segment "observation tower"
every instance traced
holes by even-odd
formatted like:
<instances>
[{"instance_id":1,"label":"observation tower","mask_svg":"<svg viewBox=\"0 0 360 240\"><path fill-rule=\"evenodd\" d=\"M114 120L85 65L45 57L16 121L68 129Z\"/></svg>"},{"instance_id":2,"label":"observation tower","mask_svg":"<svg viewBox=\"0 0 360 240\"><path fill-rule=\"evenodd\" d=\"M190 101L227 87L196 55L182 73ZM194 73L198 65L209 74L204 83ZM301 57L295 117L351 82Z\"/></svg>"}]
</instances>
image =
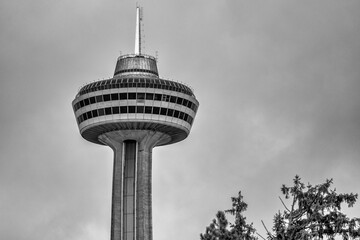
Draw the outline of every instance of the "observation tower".
<instances>
[{"instance_id":1,"label":"observation tower","mask_svg":"<svg viewBox=\"0 0 360 240\"><path fill-rule=\"evenodd\" d=\"M112 78L91 83L84 86L80 89L72 103L80 133L84 139L97 144L106 145L112 148L114 153L111 225L111 240L152 240L152 204L151 200L152 160L152 149L157 146L172 144L183 140L189 135L199 104L192 90L186 85L177 82L159 78L156 58L141 53L141 10L137 6L136 13L136 26L135 49L134 54L120 56L117 60L114 74Z\"/></svg>"}]
</instances>

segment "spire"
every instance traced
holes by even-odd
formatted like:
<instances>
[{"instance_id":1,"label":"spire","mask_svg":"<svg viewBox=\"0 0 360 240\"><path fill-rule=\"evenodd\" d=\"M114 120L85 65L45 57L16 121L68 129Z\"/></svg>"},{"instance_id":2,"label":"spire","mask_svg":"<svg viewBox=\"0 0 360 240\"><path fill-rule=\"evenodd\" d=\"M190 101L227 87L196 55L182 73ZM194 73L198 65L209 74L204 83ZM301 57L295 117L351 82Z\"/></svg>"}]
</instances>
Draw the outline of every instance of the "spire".
<instances>
[{"instance_id":1,"label":"spire","mask_svg":"<svg viewBox=\"0 0 360 240\"><path fill-rule=\"evenodd\" d=\"M136 19L136 25L135 42L135 54L137 55L141 55L141 19L142 21L141 15L141 11L139 6L137 6L136 11L137 14Z\"/></svg>"}]
</instances>

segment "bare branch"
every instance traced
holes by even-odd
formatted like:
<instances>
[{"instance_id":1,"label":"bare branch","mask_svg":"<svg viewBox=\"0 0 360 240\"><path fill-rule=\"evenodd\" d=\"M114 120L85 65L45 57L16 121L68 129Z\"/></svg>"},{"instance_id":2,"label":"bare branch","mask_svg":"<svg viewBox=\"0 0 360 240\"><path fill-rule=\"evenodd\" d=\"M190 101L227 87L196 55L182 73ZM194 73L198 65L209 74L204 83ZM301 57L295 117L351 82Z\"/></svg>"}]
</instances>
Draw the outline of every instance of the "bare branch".
<instances>
[{"instance_id":1,"label":"bare branch","mask_svg":"<svg viewBox=\"0 0 360 240\"><path fill-rule=\"evenodd\" d=\"M273 239L274 237L268 230L266 226L263 221L262 219L261 221L263 226L267 232L270 238Z\"/></svg>"},{"instance_id":2,"label":"bare branch","mask_svg":"<svg viewBox=\"0 0 360 240\"><path fill-rule=\"evenodd\" d=\"M264 240L266 240L263 236L256 232L256 234Z\"/></svg>"},{"instance_id":3,"label":"bare branch","mask_svg":"<svg viewBox=\"0 0 360 240\"><path fill-rule=\"evenodd\" d=\"M283 201L279 195L279 198L285 208L289 213L290 211Z\"/></svg>"}]
</instances>

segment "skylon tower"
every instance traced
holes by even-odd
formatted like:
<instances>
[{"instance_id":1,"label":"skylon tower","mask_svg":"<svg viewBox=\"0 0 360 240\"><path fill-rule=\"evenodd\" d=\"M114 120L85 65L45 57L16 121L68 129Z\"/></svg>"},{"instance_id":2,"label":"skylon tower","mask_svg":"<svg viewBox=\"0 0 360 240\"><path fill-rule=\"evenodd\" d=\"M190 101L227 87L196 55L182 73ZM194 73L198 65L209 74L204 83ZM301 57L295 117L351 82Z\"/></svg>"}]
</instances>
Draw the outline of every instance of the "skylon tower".
<instances>
[{"instance_id":1,"label":"skylon tower","mask_svg":"<svg viewBox=\"0 0 360 240\"><path fill-rule=\"evenodd\" d=\"M156 58L141 53L141 12L137 7L135 49L134 54L122 55L118 58L113 78L94 82L81 87L72 104L80 132L83 138L91 142L111 147L114 152L111 227L111 240L152 240L152 205L151 201L152 161L152 149L157 146L167 145L181 141L188 136L199 105L192 90L186 85L177 82L159 78Z\"/></svg>"}]
</instances>

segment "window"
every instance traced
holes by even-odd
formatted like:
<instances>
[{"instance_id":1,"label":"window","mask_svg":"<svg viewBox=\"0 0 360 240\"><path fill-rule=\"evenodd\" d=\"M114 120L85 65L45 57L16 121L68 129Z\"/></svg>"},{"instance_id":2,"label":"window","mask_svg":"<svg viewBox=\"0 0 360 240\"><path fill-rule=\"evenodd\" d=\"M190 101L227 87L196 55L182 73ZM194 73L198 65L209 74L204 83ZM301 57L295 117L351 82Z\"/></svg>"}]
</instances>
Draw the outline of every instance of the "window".
<instances>
[{"instance_id":1,"label":"window","mask_svg":"<svg viewBox=\"0 0 360 240\"><path fill-rule=\"evenodd\" d=\"M159 101L161 101L162 97L162 95L160 94L155 94L154 100Z\"/></svg>"},{"instance_id":2,"label":"window","mask_svg":"<svg viewBox=\"0 0 360 240\"><path fill-rule=\"evenodd\" d=\"M165 115L166 117L167 109L168 108L161 108L160 113L161 115Z\"/></svg>"},{"instance_id":3,"label":"window","mask_svg":"<svg viewBox=\"0 0 360 240\"><path fill-rule=\"evenodd\" d=\"M160 108L158 107L153 107L153 114L159 114Z\"/></svg>"},{"instance_id":4,"label":"window","mask_svg":"<svg viewBox=\"0 0 360 240\"><path fill-rule=\"evenodd\" d=\"M113 93L112 95L111 93L111 100L118 100L119 99L119 95L117 93Z\"/></svg>"},{"instance_id":5,"label":"window","mask_svg":"<svg viewBox=\"0 0 360 240\"><path fill-rule=\"evenodd\" d=\"M177 110L175 110L174 113L174 117L177 118L179 117L179 113L181 113Z\"/></svg>"},{"instance_id":6,"label":"window","mask_svg":"<svg viewBox=\"0 0 360 240\"><path fill-rule=\"evenodd\" d=\"M127 113L127 107L125 106L120 106L120 113Z\"/></svg>"},{"instance_id":7,"label":"window","mask_svg":"<svg viewBox=\"0 0 360 240\"><path fill-rule=\"evenodd\" d=\"M193 122L193 118L190 116L188 116L188 122L191 126Z\"/></svg>"},{"instance_id":8,"label":"window","mask_svg":"<svg viewBox=\"0 0 360 240\"><path fill-rule=\"evenodd\" d=\"M182 105L187 106L188 102L188 100L186 99L184 99Z\"/></svg>"},{"instance_id":9,"label":"window","mask_svg":"<svg viewBox=\"0 0 360 240\"><path fill-rule=\"evenodd\" d=\"M110 95L109 94L106 94L104 95L103 96L105 103L106 101L110 101Z\"/></svg>"},{"instance_id":10,"label":"window","mask_svg":"<svg viewBox=\"0 0 360 240\"><path fill-rule=\"evenodd\" d=\"M128 93L128 99L136 99L136 93Z\"/></svg>"},{"instance_id":11,"label":"window","mask_svg":"<svg viewBox=\"0 0 360 240\"><path fill-rule=\"evenodd\" d=\"M98 113L96 109L94 110L92 110L92 115L93 117L97 117L98 115Z\"/></svg>"},{"instance_id":12,"label":"window","mask_svg":"<svg viewBox=\"0 0 360 240\"><path fill-rule=\"evenodd\" d=\"M152 113L152 107L150 106L145 106L145 113L150 114Z\"/></svg>"},{"instance_id":13,"label":"window","mask_svg":"<svg viewBox=\"0 0 360 240\"><path fill-rule=\"evenodd\" d=\"M80 101L80 106L83 107L84 107L84 101Z\"/></svg>"},{"instance_id":14,"label":"window","mask_svg":"<svg viewBox=\"0 0 360 240\"><path fill-rule=\"evenodd\" d=\"M102 109L98 109L98 113L100 117L101 116L105 115L105 112L103 108Z\"/></svg>"},{"instance_id":15,"label":"window","mask_svg":"<svg viewBox=\"0 0 360 240\"><path fill-rule=\"evenodd\" d=\"M137 93L137 99L144 100L145 98L145 93Z\"/></svg>"},{"instance_id":16,"label":"window","mask_svg":"<svg viewBox=\"0 0 360 240\"><path fill-rule=\"evenodd\" d=\"M124 184L123 195L124 199L123 206L123 224L124 240L134 240L135 223L134 225L135 219L135 195L134 197L135 189L135 183L136 149L136 141L131 141L129 140L124 142L125 149L124 150L124 171L123 175L124 179L123 178Z\"/></svg>"},{"instance_id":17,"label":"window","mask_svg":"<svg viewBox=\"0 0 360 240\"><path fill-rule=\"evenodd\" d=\"M144 106L137 106L137 113L144 113Z\"/></svg>"},{"instance_id":18,"label":"window","mask_svg":"<svg viewBox=\"0 0 360 240\"><path fill-rule=\"evenodd\" d=\"M128 106L128 113L135 113L135 106Z\"/></svg>"},{"instance_id":19,"label":"window","mask_svg":"<svg viewBox=\"0 0 360 240\"><path fill-rule=\"evenodd\" d=\"M102 102L103 102L103 98L102 95L98 95L100 96L96 96L96 102L99 102L97 103Z\"/></svg>"},{"instance_id":20,"label":"window","mask_svg":"<svg viewBox=\"0 0 360 240\"><path fill-rule=\"evenodd\" d=\"M179 97L178 96L177 101L176 103L181 105L182 103L182 101L183 99Z\"/></svg>"},{"instance_id":21,"label":"window","mask_svg":"<svg viewBox=\"0 0 360 240\"><path fill-rule=\"evenodd\" d=\"M96 103L95 97L90 97L89 101L90 99L90 104L92 104Z\"/></svg>"},{"instance_id":22,"label":"window","mask_svg":"<svg viewBox=\"0 0 360 240\"><path fill-rule=\"evenodd\" d=\"M146 99L149 100L153 100L154 98L154 94L152 93L146 93Z\"/></svg>"},{"instance_id":23,"label":"window","mask_svg":"<svg viewBox=\"0 0 360 240\"><path fill-rule=\"evenodd\" d=\"M170 102L175 103L176 103L176 97L174 96L170 96Z\"/></svg>"},{"instance_id":24,"label":"window","mask_svg":"<svg viewBox=\"0 0 360 240\"><path fill-rule=\"evenodd\" d=\"M120 96L120 100L124 100L127 99L127 93L120 93L119 96Z\"/></svg>"},{"instance_id":25,"label":"window","mask_svg":"<svg viewBox=\"0 0 360 240\"><path fill-rule=\"evenodd\" d=\"M192 102L190 101L188 101L187 107L190 108L191 108Z\"/></svg>"},{"instance_id":26,"label":"window","mask_svg":"<svg viewBox=\"0 0 360 240\"><path fill-rule=\"evenodd\" d=\"M112 107L112 113L115 114L119 114L119 107Z\"/></svg>"},{"instance_id":27,"label":"window","mask_svg":"<svg viewBox=\"0 0 360 240\"><path fill-rule=\"evenodd\" d=\"M111 107L107 107L109 108L105 108L105 114L107 115L111 115L112 114L111 111Z\"/></svg>"},{"instance_id":28,"label":"window","mask_svg":"<svg viewBox=\"0 0 360 240\"><path fill-rule=\"evenodd\" d=\"M179 113L179 118L182 119L183 119L184 115L184 113L182 112Z\"/></svg>"},{"instance_id":29,"label":"window","mask_svg":"<svg viewBox=\"0 0 360 240\"><path fill-rule=\"evenodd\" d=\"M167 116L168 116L172 117L174 110L172 109L168 109Z\"/></svg>"}]
</instances>

